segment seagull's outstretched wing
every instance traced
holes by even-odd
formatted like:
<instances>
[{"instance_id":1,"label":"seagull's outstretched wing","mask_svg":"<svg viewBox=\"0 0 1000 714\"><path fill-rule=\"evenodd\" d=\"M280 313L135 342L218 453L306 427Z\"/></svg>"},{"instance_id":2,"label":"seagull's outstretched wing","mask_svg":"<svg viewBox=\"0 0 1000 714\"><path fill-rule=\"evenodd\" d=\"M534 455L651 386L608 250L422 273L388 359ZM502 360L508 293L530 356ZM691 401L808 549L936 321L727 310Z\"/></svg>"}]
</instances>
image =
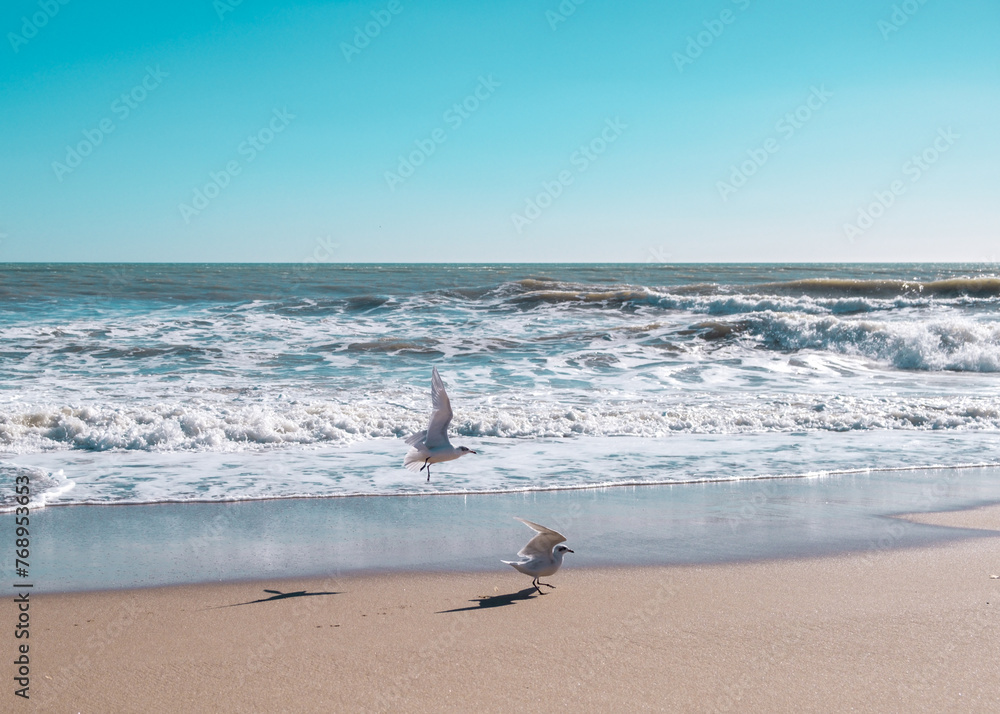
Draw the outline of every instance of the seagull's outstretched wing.
<instances>
[{"instance_id":1,"label":"seagull's outstretched wing","mask_svg":"<svg viewBox=\"0 0 1000 714\"><path fill-rule=\"evenodd\" d=\"M518 556L528 558L539 555L551 556L552 550L554 546L567 540L562 534L535 523L516 517L514 519L520 521L538 533L519 551Z\"/></svg>"},{"instance_id":2,"label":"seagull's outstretched wing","mask_svg":"<svg viewBox=\"0 0 1000 714\"><path fill-rule=\"evenodd\" d=\"M447 435L447 430L452 418L452 411L449 398L436 367L432 371L432 392L431 390L433 412L424 439L425 446L429 449L450 445Z\"/></svg>"},{"instance_id":3,"label":"seagull's outstretched wing","mask_svg":"<svg viewBox=\"0 0 1000 714\"><path fill-rule=\"evenodd\" d=\"M427 430L423 430L408 437L405 441L406 444L419 448L418 443L424 441L427 436Z\"/></svg>"}]
</instances>

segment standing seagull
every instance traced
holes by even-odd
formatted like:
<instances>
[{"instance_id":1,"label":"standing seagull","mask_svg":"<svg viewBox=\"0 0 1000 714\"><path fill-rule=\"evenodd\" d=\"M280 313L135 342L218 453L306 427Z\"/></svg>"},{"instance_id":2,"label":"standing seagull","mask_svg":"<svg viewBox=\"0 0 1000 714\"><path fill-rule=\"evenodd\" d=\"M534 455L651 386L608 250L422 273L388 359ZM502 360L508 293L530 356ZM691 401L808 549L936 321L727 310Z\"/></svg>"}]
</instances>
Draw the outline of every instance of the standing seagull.
<instances>
[{"instance_id":1,"label":"standing seagull","mask_svg":"<svg viewBox=\"0 0 1000 714\"><path fill-rule=\"evenodd\" d=\"M447 430L452 418L452 411L449 399L440 376L435 366L432 372L432 387L431 394L433 411L427 429L408 437L405 442L412 447L404 459L404 467L410 470L422 471L427 468L427 482L430 482L430 465L456 459L467 454L476 452L464 446L453 447L448 439ZM418 469L417 464L422 464Z\"/></svg>"},{"instance_id":2,"label":"standing seagull","mask_svg":"<svg viewBox=\"0 0 1000 714\"><path fill-rule=\"evenodd\" d=\"M515 519L527 525L537 533L517 554L521 559L517 561L500 561L510 565L518 571L533 577L532 584L540 594L545 594L538 585L545 585L551 588L556 586L539 582L539 577L553 575L561 566L565 553L573 553L574 551L565 546L559 544L567 540L563 535L555 531L523 519L515 517Z\"/></svg>"}]
</instances>

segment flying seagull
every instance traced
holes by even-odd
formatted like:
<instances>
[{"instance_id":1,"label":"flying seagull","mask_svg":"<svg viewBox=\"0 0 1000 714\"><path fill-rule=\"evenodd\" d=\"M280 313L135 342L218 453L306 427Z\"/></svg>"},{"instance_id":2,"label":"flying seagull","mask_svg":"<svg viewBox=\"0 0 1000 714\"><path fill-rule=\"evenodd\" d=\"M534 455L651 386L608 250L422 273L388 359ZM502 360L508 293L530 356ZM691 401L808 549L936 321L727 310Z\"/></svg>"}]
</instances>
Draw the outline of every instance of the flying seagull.
<instances>
[{"instance_id":1,"label":"flying seagull","mask_svg":"<svg viewBox=\"0 0 1000 714\"><path fill-rule=\"evenodd\" d=\"M433 367L431 396L433 411L427 429L412 435L406 439L406 443L412 447L405 457L403 466L410 470L421 471L427 468L427 482L430 482L430 465L456 459L467 454L475 454L476 452L464 446L453 447L448 438L447 430L452 418L452 411L449 398L437 369Z\"/></svg>"},{"instance_id":2,"label":"flying seagull","mask_svg":"<svg viewBox=\"0 0 1000 714\"><path fill-rule=\"evenodd\" d=\"M561 566L565 553L573 553L574 551L560 544L567 540L563 535L555 531L523 519L515 517L515 519L527 525L537 533L518 553L520 560L516 561L501 561L511 566L520 572L533 577L532 584L540 594L545 594L538 585L545 585L551 588L556 587L546 583L540 583L539 577L553 575Z\"/></svg>"}]
</instances>

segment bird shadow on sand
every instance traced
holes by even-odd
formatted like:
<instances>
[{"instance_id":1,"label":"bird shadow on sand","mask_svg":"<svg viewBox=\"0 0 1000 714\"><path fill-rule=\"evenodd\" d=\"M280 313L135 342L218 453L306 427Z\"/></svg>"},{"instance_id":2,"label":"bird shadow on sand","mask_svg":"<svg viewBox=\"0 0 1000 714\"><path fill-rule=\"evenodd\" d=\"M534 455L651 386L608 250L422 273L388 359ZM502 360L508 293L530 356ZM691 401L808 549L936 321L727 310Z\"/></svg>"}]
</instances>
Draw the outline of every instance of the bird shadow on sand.
<instances>
[{"instance_id":1,"label":"bird shadow on sand","mask_svg":"<svg viewBox=\"0 0 1000 714\"><path fill-rule=\"evenodd\" d=\"M343 593L338 592L316 592L298 591L285 593L275 590L264 589L263 592L273 594L269 597L246 602L219 606L205 609L218 609L260 603L269 602L291 598L335 595Z\"/></svg>"},{"instance_id":2,"label":"bird shadow on sand","mask_svg":"<svg viewBox=\"0 0 1000 714\"><path fill-rule=\"evenodd\" d=\"M536 592L534 586L514 593L480 598L468 601L476 603L474 606L441 611L434 614L442 614L466 611L474 611L505 606L512 605L521 600L531 600Z\"/></svg>"}]
</instances>

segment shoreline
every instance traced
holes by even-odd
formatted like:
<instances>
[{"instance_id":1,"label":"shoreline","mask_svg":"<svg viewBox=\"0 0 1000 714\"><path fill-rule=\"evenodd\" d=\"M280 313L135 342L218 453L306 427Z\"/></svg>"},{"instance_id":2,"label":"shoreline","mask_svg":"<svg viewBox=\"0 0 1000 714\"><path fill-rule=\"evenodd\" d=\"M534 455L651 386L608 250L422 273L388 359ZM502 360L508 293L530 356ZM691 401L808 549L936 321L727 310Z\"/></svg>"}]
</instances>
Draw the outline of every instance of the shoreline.
<instances>
[{"instance_id":1,"label":"shoreline","mask_svg":"<svg viewBox=\"0 0 1000 714\"><path fill-rule=\"evenodd\" d=\"M108 590L165 585L314 577L329 573L434 572L494 572L526 542L531 532L512 519L516 515L564 532L579 567L668 565L753 562L926 545L982 536L978 532L943 529L932 523L902 521L892 516L907 513L962 509L1000 503L1000 468L843 475L812 479L742 481L690 485L500 494L485 498L415 499L411 498L293 499L215 504L166 504L133 509L93 506L39 510L31 515L33 530L32 577L55 592Z\"/></svg>"},{"instance_id":2,"label":"shoreline","mask_svg":"<svg viewBox=\"0 0 1000 714\"><path fill-rule=\"evenodd\" d=\"M771 432L723 436L708 434L673 435L659 440L635 436L523 439L475 438L476 446L491 458L470 461L436 476L429 484L399 468L400 440L384 438L357 441L351 445L293 449L283 447L235 452L189 451L56 451L0 458L0 477L6 472L35 475L40 481L33 492L37 506L227 503L308 498L384 498L438 495L493 495L564 490L597 490L747 481L819 479L855 474L918 474L926 471L1000 468L987 457L998 452L1000 431L925 432L856 430L848 432Z\"/></svg>"},{"instance_id":3,"label":"shoreline","mask_svg":"<svg viewBox=\"0 0 1000 714\"><path fill-rule=\"evenodd\" d=\"M753 483L757 482L795 480L856 475L872 475L900 472L941 471L976 469L1000 469L1000 462L981 462L952 465L930 465L858 468L814 471L790 474L766 474L749 477L698 478L667 480L645 480L602 482L590 484L559 486L530 486L483 490L422 491L383 493L303 494L281 496L199 499L168 499L156 501L120 502L97 502L93 501L44 503L42 508L87 507L131 507L196 504L225 504L304 500L326 500L360 498L402 498L432 496L468 497L473 496L499 496L516 494L602 490L621 488L635 488L713 484ZM15 505L6 510L0 509L0 514L13 512Z\"/></svg>"},{"instance_id":4,"label":"shoreline","mask_svg":"<svg viewBox=\"0 0 1000 714\"><path fill-rule=\"evenodd\" d=\"M982 537L920 547L756 562L582 568L570 560L550 579L557 588L537 596L528 577L514 571L388 573L40 595L32 598L32 699L47 709L273 711L347 709L369 711L468 710L472 708L512 711L529 707L610 709L628 700L633 708L711 711L986 710L1000 697L1000 664L994 654L1000 608L1000 548L1000 504L984 508L917 515L963 530L989 528Z\"/></svg>"}]
</instances>

